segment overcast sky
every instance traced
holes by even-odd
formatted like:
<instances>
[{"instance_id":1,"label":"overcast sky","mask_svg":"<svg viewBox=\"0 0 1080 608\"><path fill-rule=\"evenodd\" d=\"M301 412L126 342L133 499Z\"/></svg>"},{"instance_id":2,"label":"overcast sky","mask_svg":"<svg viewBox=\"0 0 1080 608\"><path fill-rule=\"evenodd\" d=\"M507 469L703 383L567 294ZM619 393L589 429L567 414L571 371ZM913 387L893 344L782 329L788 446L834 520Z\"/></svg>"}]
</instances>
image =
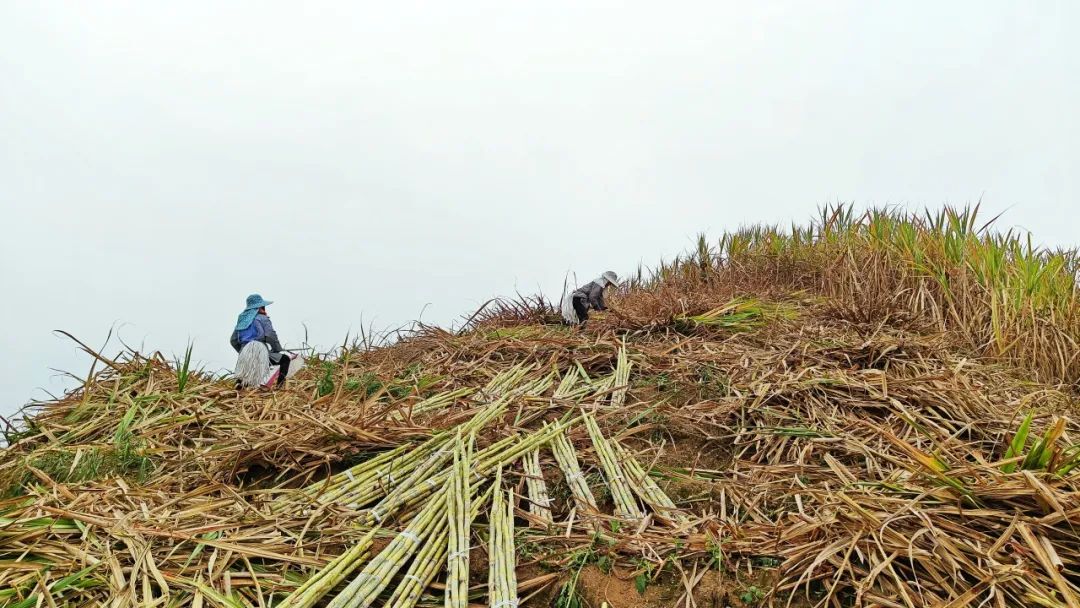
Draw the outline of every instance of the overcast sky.
<instances>
[{"instance_id":1,"label":"overcast sky","mask_svg":"<svg viewBox=\"0 0 1080 608\"><path fill-rule=\"evenodd\" d=\"M286 344L299 345L306 323L313 343L329 348L365 321L383 327L415 319L448 324L494 295L541 291L558 296L567 270L586 280L609 268L622 273L685 249L700 230L714 234L746 222L806 220L826 201L939 206L983 200L988 213L1007 210L1002 225L1031 229L1040 243L1062 245L1078 243L1080 182L1080 4L1073 2L531 2L224 3L220 2L0 2L0 336L0 414L65 387L52 368L84 373L90 360L50 331L62 328L97 346L114 324L127 343L174 354L194 339L196 358L217 371L235 362L226 340L247 293L257 291L276 302L270 313Z\"/></svg>"}]
</instances>

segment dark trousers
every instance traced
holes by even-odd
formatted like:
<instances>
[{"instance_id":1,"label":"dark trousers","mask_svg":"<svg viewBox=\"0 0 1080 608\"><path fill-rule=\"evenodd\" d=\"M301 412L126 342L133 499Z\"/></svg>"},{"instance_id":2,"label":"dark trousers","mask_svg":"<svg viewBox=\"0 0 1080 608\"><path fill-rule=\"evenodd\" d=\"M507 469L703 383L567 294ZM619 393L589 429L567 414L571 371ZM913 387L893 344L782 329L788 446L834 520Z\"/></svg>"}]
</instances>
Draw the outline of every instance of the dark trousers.
<instances>
[{"instance_id":1,"label":"dark trousers","mask_svg":"<svg viewBox=\"0 0 1080 608\"><path fill-rule=\"evenodd\" d=\"M574 296L572 299L572 304L580 323L585 323L588 319L588 308L585 296Z\"/></svg>"},{"instance_id":2,"label":"dark trousers","mask_svg":"<svg viewBox=\"0 0 1080 608\"><path fill-rule=\"evenodd\" d=\"M277 382L277 386L284 386L288 372L290 367L291 359L288 353L280 353L280 357L277 363L279 367L279 373Z\"/></svg>"}]
</instances>

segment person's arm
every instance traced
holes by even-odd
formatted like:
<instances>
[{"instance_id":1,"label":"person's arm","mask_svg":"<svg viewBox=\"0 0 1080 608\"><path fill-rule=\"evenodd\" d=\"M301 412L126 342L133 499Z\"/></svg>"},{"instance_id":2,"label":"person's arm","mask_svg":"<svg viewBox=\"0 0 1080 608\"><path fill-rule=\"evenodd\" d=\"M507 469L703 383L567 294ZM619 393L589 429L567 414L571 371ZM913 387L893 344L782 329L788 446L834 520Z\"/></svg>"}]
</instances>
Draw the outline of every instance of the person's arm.
<instances>
[{"instance_id":1,"label":"person's arm","mask_svg":"<svg viewBox=\"0 0 1080 608\"><path fill-rule=\"evenodd\" d=\"M278 353L282 351L282 348L275 330L268 316L267 318L266 316L264 329L265 333L264 340L270 347L272 353Z\"/></svg>"},{"instance_id":2,"label":"person's arm","mask_svg":"<svg viewBox=\"0 0 1080 608\"><path fill-rule=\"evenodd\" d=\"M603 286L600 285L594 282L590 289L589 297L590 303L594 309L601 311L606 310L606 306L603 295Z\"/></svg>"}]
</instances>

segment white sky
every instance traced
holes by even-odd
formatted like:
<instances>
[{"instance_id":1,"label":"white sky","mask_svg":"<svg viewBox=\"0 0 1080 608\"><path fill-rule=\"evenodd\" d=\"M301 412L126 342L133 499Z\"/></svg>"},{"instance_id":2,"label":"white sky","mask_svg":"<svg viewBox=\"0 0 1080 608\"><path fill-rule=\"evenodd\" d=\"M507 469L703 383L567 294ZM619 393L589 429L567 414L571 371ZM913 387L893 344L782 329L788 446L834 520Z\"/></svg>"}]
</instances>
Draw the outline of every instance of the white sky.
<instances>
[{"instance_id":1,"label":"white sky","mask_svg":"<svg viewBox=\"0 0 1080 608\"><path fill-rule=\"evenodd\" d=\"M84 373L90 360L50 330L65 329L96 346L114 323L127 343L174 354L194 339L196 357L213 369L232 367L233 355L226 340L245 296L254 290L277 302L270 313L287 344L300 344L304 322L314 344L330 348L363 321L389 327L423 315L428 322L450 323L494 295L543 290L556 296L569 269L585 281L608 267L621 273L685 249L699 230L715 234L745 222L807 220L821 203L940 205L984 200L984 208L1055 246L1077 243L1080 158L1080 4L1072 2L818 2L814 3L386 2L325 4L288 2L0 2L0 357L0 414L65 386L51 367Z\"/></svg>"}]
</instances>

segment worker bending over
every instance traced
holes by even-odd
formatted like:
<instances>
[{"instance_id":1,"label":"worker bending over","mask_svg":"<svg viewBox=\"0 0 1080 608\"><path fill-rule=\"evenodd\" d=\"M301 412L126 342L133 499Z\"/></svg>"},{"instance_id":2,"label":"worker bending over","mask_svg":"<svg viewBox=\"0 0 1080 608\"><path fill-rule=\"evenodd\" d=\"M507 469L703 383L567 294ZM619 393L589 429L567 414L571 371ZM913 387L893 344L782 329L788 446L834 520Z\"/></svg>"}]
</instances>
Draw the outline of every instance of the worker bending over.
<instances>
[{"instance_id":1,"label":"worker bending over","mask_svg":"<svg viewBox=\"0 0 1080 608\"><path fill-rule=\"evenodd\" d=\"M565 322L572 325L583 325L588 319L588 310L592 309L602 311L607 309L604 299L604 288L617 285L618 277L614 271L606 271L599 277L565 296L562 301L561 306L562 315Z\"/></svg>"}]
</instances>

